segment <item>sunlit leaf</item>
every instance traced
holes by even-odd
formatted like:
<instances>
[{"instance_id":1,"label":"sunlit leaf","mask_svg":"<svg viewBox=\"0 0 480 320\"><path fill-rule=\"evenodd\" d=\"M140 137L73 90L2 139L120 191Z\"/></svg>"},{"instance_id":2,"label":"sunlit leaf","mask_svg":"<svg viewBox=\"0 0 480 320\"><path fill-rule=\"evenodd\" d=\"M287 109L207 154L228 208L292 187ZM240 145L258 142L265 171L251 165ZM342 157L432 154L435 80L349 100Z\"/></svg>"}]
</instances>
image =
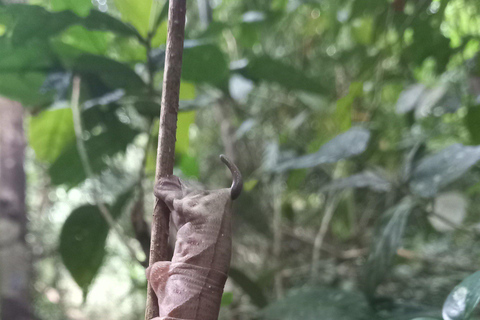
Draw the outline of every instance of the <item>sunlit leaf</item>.
<instances>
[{"instance_id":1,"label":"sunlit leaf","mask_svg":"<svg viewBox=\"0 0 480 320\"><path fill-rule=\"evenodd\" d=\"M410 183L410 187L413 193L425 198L432 197L443 188L463 175L480 160L480 146L465 146L461 144L455 144L446 148L435 154L421 160L412 173L412 179Z\"/></svg>"},{"instance_id":2,"label":"sunlit leaf","mask_svg":"<svg viewBox=\"0 0 480 320\"><path fill-rule=\"evenodd\" d=\"M369 297L374 296L376 288L383 280L389 271L396 253L402 242L403 236L409 215L415 204L414 200L409 197L405 197L400 203L385 212L379 225L376 230L368 260L364 268L364 290Z\"/></svg>"},{"instance_id":3,"label":"sunlit leaf","mask_svg":"<svg viewBox=\"0 0 480 320\"><path fill-rule=\"evenodd\" d=\"M187 154L189 149L190 144L189 133L190 126L195 122L195 118L196 112L194 111L190 111L188 112L182 112L178 114L177 129L177 136L175 147L175 152L183 154Z\"/></svg>"},{"instance_id":4,"label":"sunlit leaf","mask_svg":"<svg viewBox=\"0 0 480 320\"><path fill-rule=\"evenodd\" d=\"M183 154L181 155L180 156L179 167L185 177L194 178L199 178L199 172L200 174L198 161L196 157L189 156L188 154Z\"/></svg>"},{"instance_id":5,"label":"sunlit leaf","mask_svg":"<svg viewBox=\"0 0 480 320\"><path fill-rule=\"evenodd\" d=\"M467 277L457 286L453 290L449 295L444 303L442 312L444 320L465 320L469 319L473 311L480 301L480 271Z\"/></svg>"},{"instance_id":6,"label":"sunlit leaf","mask_svg":"<svg viewBox=\"0 0 480 320\"><path fill-rule=\"evenodd\" d=\"M44 111L38 115L31 118L29 125L29 143L35 152L36 158L41 161L49 162L49 163L53 162L68 145L75 144L75 136L73 124L72 112L70 108L64 108L62 109L48 110Z\"/></svg>"},{"instance_id":7,"label":"sunlit leaf","mask_svg":"<svg viewBox=\"0 0 480 320\"><path fill-rule=\"evenodd\" d=\"M157 16L161 13L163 6L164 1L148 0L114 0L115 5L121 14L122 16L122 20L131 24L135 27L144 38L147 38L150 30L154 27L157 20Z\"/></svg>"},{"instance_id":8,"label":"sunlit leaf","mask_svg":"<svg viewBox=\"0 0 480 320\"><path fill-rule=\"evenodd\" d=\"M243 188L245 192L249 192L249 191L253 190L258 183L259 182L258 179L251 179L245 182L244 183Z\"/></svg>"},{"instance_id":9,"label":"sunlit leaf","mask_svg":"<svg viewBox=\"0 0 480 320\"><path fill-rule=\"evenodd\" d=\"M191 83L183 81L181 81L180 86L180 100L191 100L195 99L196 95L195 85Z\"/></svg>"}]
</instances>

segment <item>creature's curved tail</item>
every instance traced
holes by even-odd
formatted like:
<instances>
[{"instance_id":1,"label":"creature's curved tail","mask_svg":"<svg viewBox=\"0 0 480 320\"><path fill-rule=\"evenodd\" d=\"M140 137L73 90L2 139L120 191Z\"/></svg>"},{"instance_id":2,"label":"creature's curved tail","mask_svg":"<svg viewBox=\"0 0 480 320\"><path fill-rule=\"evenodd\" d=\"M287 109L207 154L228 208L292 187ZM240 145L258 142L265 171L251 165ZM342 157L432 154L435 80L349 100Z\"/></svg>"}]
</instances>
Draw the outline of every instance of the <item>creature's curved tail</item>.
<instances>
[{"instance_id":1,"label":"creature's curved tail","mask_svg":"<svg viewBox=\"0 0 480 320\"><path fill-rule=\"evenodd\" d=\"M243 179L241 174L237 166L228 158L224 155L220 155L220 158L223 163L228 167L231 172L233 180L230 190L231 190L231 199L234 200L240 195L243 188Z\"/></svg>"}]
</instances>

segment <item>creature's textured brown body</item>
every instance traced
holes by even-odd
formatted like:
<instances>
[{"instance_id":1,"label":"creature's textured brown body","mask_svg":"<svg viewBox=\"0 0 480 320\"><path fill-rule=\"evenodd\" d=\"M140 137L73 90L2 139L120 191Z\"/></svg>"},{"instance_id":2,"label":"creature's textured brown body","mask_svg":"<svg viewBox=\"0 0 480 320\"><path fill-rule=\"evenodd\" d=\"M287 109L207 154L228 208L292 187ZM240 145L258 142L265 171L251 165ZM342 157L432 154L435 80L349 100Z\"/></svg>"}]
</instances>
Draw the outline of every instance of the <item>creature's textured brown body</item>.
<instances>
[{"instance_id":1,"label":"creature's textured brown body","mask_svg":"<svg viewBox=\"0 0 480 320\"><path fill-rule=\"evenodd\" d=\"M176 244L172 261L157 262L147 269L147 279L158 297L159 309L159 317L155 320L217 320L223 291L230 263L232 242L231 237L231 206L232 202L230 189L224 189L208 191L196 191L186 188L177 177L172 176L161 180L155 188L155 196L165 202L171 212L171 219L178 230Z\"/></svg>"}]
</instances>

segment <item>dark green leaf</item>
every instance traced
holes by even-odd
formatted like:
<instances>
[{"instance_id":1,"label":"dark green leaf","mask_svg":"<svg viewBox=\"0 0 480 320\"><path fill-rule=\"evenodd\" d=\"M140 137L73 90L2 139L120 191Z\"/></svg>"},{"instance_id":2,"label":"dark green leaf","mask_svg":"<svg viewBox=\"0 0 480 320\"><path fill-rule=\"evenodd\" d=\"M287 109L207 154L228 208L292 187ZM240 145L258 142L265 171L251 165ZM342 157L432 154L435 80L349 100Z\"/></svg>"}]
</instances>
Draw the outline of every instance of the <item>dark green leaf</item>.
<instances>
[{"instance_id":1,"label":"dark green leaf","mask_svg":"<svg viewBox=\"0 0 480 320\"><path fill-rule=\"evenodd\" d=\"M335 320L339 319L346 320L372 320L377 319L365 300L362 295L328 288L303 288L291 290L286 297L270 305L260 312L265 320L310 320L327 319Z\"/></svg>"},{"instance_id":2,"label":"dark green leaf","mask_svg":"<svg viewBox=\"0 0 480 320\"><path fill-rule=\"evenodd\" d=\"M71 11L51 12L39 6L31 5L16 4L5 6L2 10L14 17L16 23L12 31L12 40L14 44L21 45L32 39L46 39L58 34L73 25L81 25L89 30L110 31L120 35L137 37L139 36L135 29L128 25L105 13L95 10L90 11L90 14L84 18L78 16Z\"/></svg>"},{"instance_id":3,"label":"dark green leaf","mask_svg":"<svg viewBox=\"0 0 480 320\"><path fill-rule=\"evenodd\" d=\"M61 232L60 239L59 252L64 264L69 271L76 283L86 292L101 267L105 254L105 244L109 229L99 210L96 206L88 205L76 209L72 212L65 222Z\"/></svg>"},{"instance_id":4,"label":"dark green leaf","mask_svg":"<svg viewBox=\"0 0 480 320\"><path fill-rule=\"evenodd\" d=\"M229 276L250 298L252 303L258 307L262 308L266 306L268 301L264 293L262 288L255 282L249 278L246 274L241 271L237 269L232 267L229 271Z\"/></svg>"},{"instance_id":5,"label":"dark green leaf","mask_svg":"<svg viewBox=\"0 0 480 320\"><path fill-rule=\"evenodd\" d=\"M124 89L126 92L135 93L143 92L146 88L146 86L142 79L137 75L133 69L126 65L111 59L101 56L86 54L80 56L75 60L73 68L77 73L84 74L94 74L101 78L106 85L112 89Z\"/></svg>"},{"instance_id":6,"label":"dark green leaf","mask_svg":"<svg viewBox=\"0 0 480 320\"><path fill-rule=\"evenodd\" d=\"M466 278L457 286L454 289L447 298L443 306L443 320L465 320L469 319L473 311L480 301L480 270Z\"/></svg>"},{"instance_id":7,"label":"dark green leaf","mask_svg":"<svg viewBox=\"0 0 480 320\"><path fill-rule=\"evenodd\" d=\"M334 163L340 160L349 158L362 153L366 150L368 142L370 138L370 132L365 129L356 127L351 129L344 133L337 136L325 144L315 153L287 160L281 163L272 170L279 172L293 169L308 168L316 166L321 164Z\"/></svg>"},{"instance_id":8,"label":"dark green leaf","mask_svg":"<svg viewBox=\"0 0 480 320\"><path fill-rule=\"evenodd\" d=\"M103 262L105 255L105 244L109 231L109 227L102 215L97 206L89 205L85 205L74 210L67 219L62 228L60 239L59 252L63 262L77 284L81 287L84 292L87 292L90 285L97 274ZM115 204L111 207L110 212L114 218L119 218L123 208L130 198L132 194L131 189L119 196Z\"/></svg>"},{"instance_id":9,"label":"dark green leaf","mask_svg":"<svg viewBox=\"0 0 480 320\"><path fill-rule=\"evenodd\" d=\"M468 108L468 110L467 114L464 118L465 124L467 128L470 135L471 140L473 144L478 145L480 144L480 125L479 127L480 119L480 106L472 106Z\"/></svg>"},{"instance_id":10,"label":"dark green leaf","mask_svg":"<svg viewBox=\"0 0 480 320\"><path fill-rule=\"evenodd\" d=\"M425 198L432 197L445 186L454 181L465 173L480 160L480 146L465 146L461 144L454 144L431 156L422 159L413 172L410 187L413 193Z\"/></svg>"},{"instance_id":11,"label":"dark green leaf","mask_svg":"<svg viewBox=\"0 0 480 320\"><path fill-rule=\"evenodd\" d=\"M387 211L383 216L381 222L377 228L368 260L365 266L364 285L364 290L369 297L373 297L377 287L383 280L390 269L395 255L402 242L403 236L409 215L415 204L411 197L405 197L401 202Z\"/></svg>"},{"instance_id":12,"label":"dark green leaf","mask_svg":"<svg viewBox=\"0 0 480 320\"><path fill-rule=\"evenodd\" d=\"M138 132L132 129L127 125L117 122L108 125L103 132L96 136L93 136L85 142L90 163L94 173L100 173L107 165L104 158L124 151L129 143L131 143ZM67 186L72 187L84 181L86 177L78 152L76 144L70 144L50 167L49 172L51 178L51 182L56 185L66 184Z\"/></svg>"},{"instance_id":13,"label":"dark green leaf","mask_svg":"<svg viewBox=\"0 0 480 320\"><path fill-rule=\"evenodd\" d=\"M289 89L306 91L316 93L327 94L327 91L317 78L310 77L306 75L304 70L300 70L294 67L272 58L268 56L259 56L251 59L245 67L238 70L242 75L254 81L264 81L277 83Z\"/></svg>"},{"instance_id":14,"label":"dark green leaf","mask_svg":"<svg viewBox=\"0 0 480 320\"><path fill-rule=\"evenodd\" d=\"M229 72L227 60L224 54L216 45L203 43L195 41L190 41L185 43L185 48L183 57L182 74L182 79L188 81L199 83L204 82L214 84L218 84L226 80Z\"/></svg>"}]
</instances>

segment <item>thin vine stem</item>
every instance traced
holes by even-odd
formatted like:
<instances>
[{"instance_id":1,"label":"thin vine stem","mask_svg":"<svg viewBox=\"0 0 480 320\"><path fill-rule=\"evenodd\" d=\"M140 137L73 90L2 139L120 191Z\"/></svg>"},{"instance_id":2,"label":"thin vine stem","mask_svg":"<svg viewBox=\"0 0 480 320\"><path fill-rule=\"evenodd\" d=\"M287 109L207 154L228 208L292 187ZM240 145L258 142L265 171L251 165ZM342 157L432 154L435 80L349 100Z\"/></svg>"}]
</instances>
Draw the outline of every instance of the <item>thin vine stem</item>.
<instances>
[{"instance_id":1,"label":"thin vine stem","mask_svg":"<svg viewBox=\"0 0 480 320\"><path fill-rule=\"evenodd\" d=\"M80 98L81 77L75 75L73 79L72 90L71 105L73 118L74 128L77 144L77 148L83 168L88 179L92 181L94 190L93 195L95 204L98 208L102 216L105 220L110 228L114 230L123 244L124 244L132 258L141 265L143 265L141 261L137 257L136 252L128 243L128 241L107 207L99 196L101 193L95 180L93 171L89 159L87 150L85 145L83 131L83 126L79 102Z\"/></svg>"}]
</instances>

